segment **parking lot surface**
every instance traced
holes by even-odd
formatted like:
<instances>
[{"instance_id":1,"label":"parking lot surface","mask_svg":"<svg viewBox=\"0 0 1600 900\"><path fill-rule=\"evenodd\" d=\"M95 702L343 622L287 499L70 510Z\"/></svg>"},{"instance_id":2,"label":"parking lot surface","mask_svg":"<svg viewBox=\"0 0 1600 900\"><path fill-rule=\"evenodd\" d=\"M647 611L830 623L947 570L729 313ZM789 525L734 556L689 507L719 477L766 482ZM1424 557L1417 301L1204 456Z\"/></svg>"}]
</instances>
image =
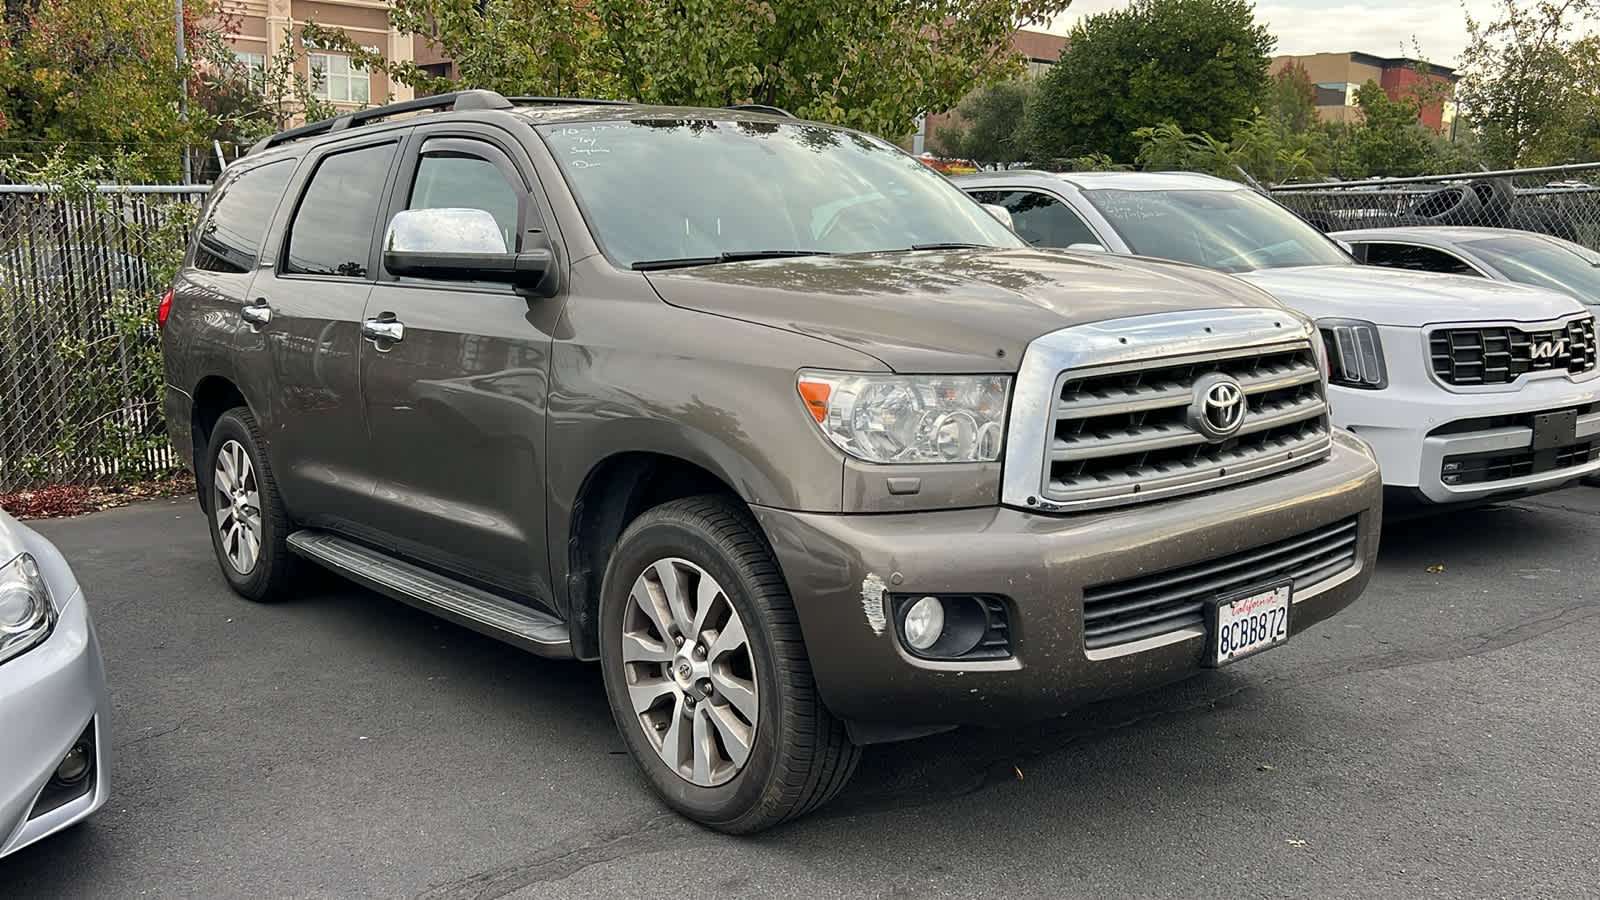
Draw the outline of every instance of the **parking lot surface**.
<instances>
[{"instance_id":1,"label":"parking lot surface","mask_svg":"<svg viewBox=\"0 0 1600 900\"><path fill-rule=\"evenodd\" d=\"M73 562L100 630L115 705L113 799L91 822L0 862L0 895L21 896L349 897L1177 897L1593 897L1600 888L1600 598L1600 489L1582 488L1480 510L1387 525L1378 574L1358 604L1279 649L1186 683L1051 722L869 748L852 785L820 813L753 839L717 836L664 811L637 776L613 727L595 666L543 661L329 577L301 601L261 607L234 598L220 576L193 500L153 502L76 519L35 523Z\"/></svg>"}]
</instances>

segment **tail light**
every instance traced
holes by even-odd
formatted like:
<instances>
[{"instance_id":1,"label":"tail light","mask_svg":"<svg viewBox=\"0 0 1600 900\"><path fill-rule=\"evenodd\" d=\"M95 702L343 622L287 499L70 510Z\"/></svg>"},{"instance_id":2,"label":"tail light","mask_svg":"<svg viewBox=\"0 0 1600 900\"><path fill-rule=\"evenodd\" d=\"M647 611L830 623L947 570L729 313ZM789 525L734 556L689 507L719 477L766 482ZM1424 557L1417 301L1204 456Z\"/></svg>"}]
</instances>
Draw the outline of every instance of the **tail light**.
<instances>
[{"instance_id":1,"label":"tail light","mask_svg":"<svg viewBox=\"0 0 1600 900\"><path fill-rule=\"evenodd\" d=\"M159 304L157 314L157 320L158 328L164 330L168 318L170 314L171 308L175 293L175 289L170 288L162 297Z\"/></svg>"}]
</instances>

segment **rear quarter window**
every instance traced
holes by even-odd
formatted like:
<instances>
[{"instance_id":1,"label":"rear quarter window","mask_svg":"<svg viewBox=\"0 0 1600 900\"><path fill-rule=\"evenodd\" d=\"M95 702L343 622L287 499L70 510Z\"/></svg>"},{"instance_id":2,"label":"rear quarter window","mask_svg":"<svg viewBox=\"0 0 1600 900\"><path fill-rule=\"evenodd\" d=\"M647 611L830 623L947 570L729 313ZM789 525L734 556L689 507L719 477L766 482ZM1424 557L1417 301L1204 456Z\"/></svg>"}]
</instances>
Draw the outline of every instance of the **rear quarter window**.
<instances>
[{"instance_id":1,"label":"rear quarter window","mask_svg":"<svg viewBox=\"0 0 1600 900\"><path fill-rule=\"evenodd\" d=\"M257 262L264 237L286 187L295 169L295 160L287 158L247 169L227 179L216 189L198 230L194 263L197 268L212 272L243 273L249 271Z\"/></svg>"}]
</instances>

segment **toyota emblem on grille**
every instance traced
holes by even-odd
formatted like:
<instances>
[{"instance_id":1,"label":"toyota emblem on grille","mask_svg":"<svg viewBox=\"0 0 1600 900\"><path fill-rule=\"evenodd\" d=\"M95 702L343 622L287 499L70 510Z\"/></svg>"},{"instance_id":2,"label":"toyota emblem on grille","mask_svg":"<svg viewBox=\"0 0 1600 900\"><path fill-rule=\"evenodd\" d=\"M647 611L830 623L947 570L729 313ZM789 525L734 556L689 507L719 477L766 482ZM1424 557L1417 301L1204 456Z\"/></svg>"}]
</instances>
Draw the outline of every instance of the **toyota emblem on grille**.
<instances>
[{"instance_id":1,"label":"toyota emblem on grille","mask_svg":"<svg viewBox=\"0 0 1600 900\"><path fill-rule=\"evenodd\" d=\"M1230 376L1222 373L1211 373L1197 380L1194 386L1193 400L1188 410L1187 419L1189 425L1211 442L1220 442L1236 434L1243 424L1247 408L1244 392L1239 382Z\"/></svg>"}]
</instances>

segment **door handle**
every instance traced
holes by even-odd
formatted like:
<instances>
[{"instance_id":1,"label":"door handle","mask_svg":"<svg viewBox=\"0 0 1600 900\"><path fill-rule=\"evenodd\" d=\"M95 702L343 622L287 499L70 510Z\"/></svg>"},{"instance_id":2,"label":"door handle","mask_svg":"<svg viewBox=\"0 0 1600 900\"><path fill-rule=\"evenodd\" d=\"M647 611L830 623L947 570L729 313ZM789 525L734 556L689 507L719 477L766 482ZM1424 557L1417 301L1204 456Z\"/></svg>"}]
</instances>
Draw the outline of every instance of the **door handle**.
<instances>
[{"instance_id":1,"label":"door handle","mask_svg":"<svg viewBox=\"0 0 1600 900\"><path fill-rule=\"evenodd\" d=\"M270 306L264 298L258 298L240 309L240 314L243 320L250 325L253 331L257 331L269 323L272 317L272 311Z\"/></svg>"},{"instance_id":2,"label":"door handle","mask_svg":"<svg viewBox=\"0 0 1600 900\"><path fill-rule=\"evenodd\" d=\"M375 343L379 341L400 342L404 337L404 324L393 319L391 314L385 314L386 317L367 319L363 322L361 330L363 337Z\"/></svg>"}]
</instances>

